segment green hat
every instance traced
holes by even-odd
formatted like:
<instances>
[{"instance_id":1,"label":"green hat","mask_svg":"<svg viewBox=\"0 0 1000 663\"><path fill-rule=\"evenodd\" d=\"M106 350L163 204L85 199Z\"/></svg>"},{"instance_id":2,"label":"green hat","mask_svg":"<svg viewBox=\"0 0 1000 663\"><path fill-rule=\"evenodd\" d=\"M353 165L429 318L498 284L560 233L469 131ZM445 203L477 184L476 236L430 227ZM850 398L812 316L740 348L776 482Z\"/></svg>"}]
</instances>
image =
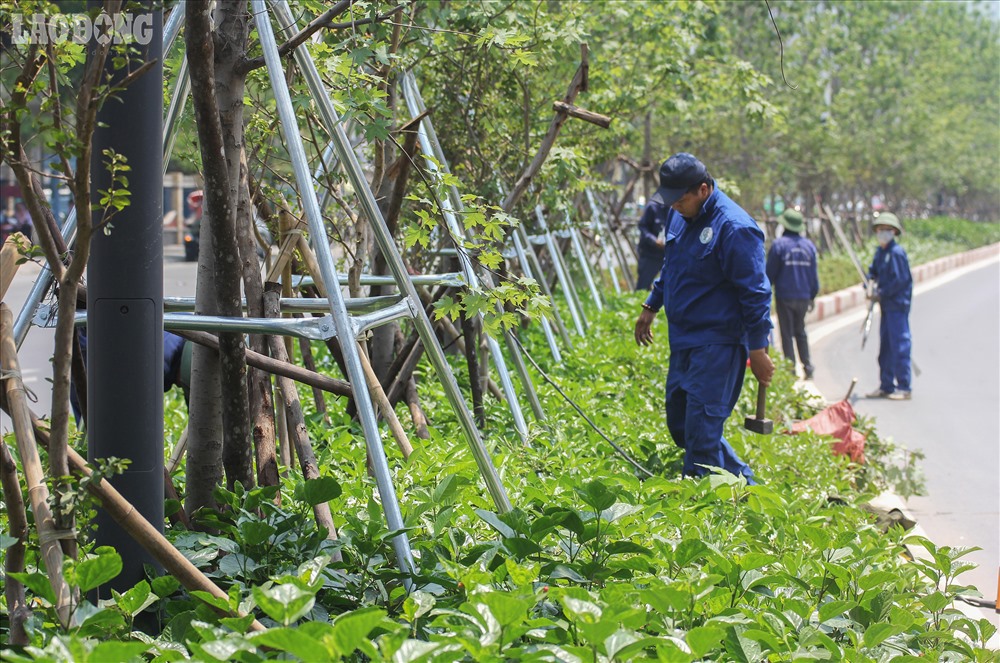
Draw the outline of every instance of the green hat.
<instances>
[{"instance_id":1,"label":"green hat","mask_svg":"<svg viewBox=\"0 0 1000 663\"><path fill-rule=\"evenodd\" d=\"M897 235L901 235L903 232L903 227L900 221L896 215L890 212L882 212L873 218L872 223L872 227L880 225L888 226L894 229Z\"/></svg>"},{"instance_id":2,"label":"green hat","mask_svg":"<svg viewBox=\"0 0 1000 663\"><path fill-rule=\"evenodd\" d=\"M798 233L802 231L804 224L804 218L802 213L792 208L786 208L782 214L777 219L786 230Z\"/></svg>"}]
</instances>

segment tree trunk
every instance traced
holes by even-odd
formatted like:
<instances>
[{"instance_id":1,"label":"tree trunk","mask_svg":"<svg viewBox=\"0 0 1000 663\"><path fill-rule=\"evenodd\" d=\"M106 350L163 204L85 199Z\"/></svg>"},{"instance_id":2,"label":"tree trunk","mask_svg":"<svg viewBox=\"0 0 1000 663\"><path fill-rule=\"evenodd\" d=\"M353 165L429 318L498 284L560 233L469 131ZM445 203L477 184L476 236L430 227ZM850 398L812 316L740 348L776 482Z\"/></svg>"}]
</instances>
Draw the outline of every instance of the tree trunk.
<instances>
[{"instance_id":1,"label":"tree trunk","mask_svg":"<svg viewBox=\"0 0 1000 663\"><path fill-rule=\"evenodd\" d=\"M461 317L462 332L465 339L465 353L468 366L470 386L474 412L479 429L485 429L485 411L483 401L482 383L480 379L480 368L478 352L478 320L463 313Z\"/></svg>"},{"instance_id":2,"label":"tree trunk","mask_svg":"<svg viewBox=\"0 0 1000 663\"><path fill-rule=\"evenodd\" d=\"M247 395L252 438L256 461L256 479L260 486L278 486L279 478L275 438L275 419L270 375L258 368L249 368L247 376ZM254 211L251 205L248 182L248 169L244 150L241 156L237 229L242 269L242 277L247 303L247 312L250 317L264 317L263 296L263 285L260 278L260 264L257 256L254 229ZM250 350L262 355L267 353L266 341L262 335L254 334L250 336Z\"/></svg>"},{"instance_id":3,"label":"tree trunk","mask_svg":"<svg viewBox=\"0 0 1000 663\"><path fill-rule=\"evenodd\" d=\"M214 92L214 51L208 5L200 3L185 3L185 36L196 119L203 151L208 151L202 131L216 144L214 159L205 161L205 198L206 210L200 226L195 315L218 315L214 268L216 224L211 223L211 216L226 204L225 193L228 189L228 171L216 164L223 152L220 126ZM186 511L190 514L202 507L216 508L213 491L223 478L222 451L222 421L220 408L221 394L218 354L197 344L192 350L191 393L189 404L189 438L186 468L187 487L185 505Z\"/></svg>"}]
</instances>

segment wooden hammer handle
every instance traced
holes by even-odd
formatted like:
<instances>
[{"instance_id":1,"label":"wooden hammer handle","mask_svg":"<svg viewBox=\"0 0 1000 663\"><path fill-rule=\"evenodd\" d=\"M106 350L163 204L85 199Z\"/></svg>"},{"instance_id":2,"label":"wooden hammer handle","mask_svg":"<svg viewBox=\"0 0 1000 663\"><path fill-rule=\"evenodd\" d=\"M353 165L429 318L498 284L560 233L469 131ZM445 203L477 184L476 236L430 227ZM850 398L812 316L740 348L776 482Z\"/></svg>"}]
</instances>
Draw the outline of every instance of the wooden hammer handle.
<instances>
[{"instance_id":1,"label":"wooden hammer handle","mask_svg":"<svg viewBox=\"0 0 1000 663\"><path fill-rule=\"evenodd\" d=\"M758 382L758 389L756 409L756 419L761 420L765 419L766 397L766 387Z\"/></svg>"}]
</instances>

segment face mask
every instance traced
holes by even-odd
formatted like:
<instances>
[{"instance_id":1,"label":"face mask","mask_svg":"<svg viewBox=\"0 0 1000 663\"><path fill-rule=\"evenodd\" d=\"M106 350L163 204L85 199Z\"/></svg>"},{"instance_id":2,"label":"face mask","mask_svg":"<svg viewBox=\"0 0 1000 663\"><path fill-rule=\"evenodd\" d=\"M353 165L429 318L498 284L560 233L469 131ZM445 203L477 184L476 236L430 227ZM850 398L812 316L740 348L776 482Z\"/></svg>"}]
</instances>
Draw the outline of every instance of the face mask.
<instances>
[{"instance_id":1,"label":"face mask","mask_svg":"<svg viewBox=\"0 0 1000 663\"><path fill-rule=\"evenodd\" d=\"M894 231L890 230L881 230L876 233L877 240L880 245L885 246L893 240L894 236Z\"/></svg>"}]
</instances>

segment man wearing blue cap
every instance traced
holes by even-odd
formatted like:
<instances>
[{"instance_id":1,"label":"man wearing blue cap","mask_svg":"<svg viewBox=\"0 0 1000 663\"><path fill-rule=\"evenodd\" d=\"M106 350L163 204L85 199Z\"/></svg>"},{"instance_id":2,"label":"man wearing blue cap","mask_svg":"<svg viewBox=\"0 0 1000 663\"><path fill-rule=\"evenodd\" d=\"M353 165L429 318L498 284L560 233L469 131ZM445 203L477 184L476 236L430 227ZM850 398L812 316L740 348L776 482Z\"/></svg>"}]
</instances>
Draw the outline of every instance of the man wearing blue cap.
<instances>
[{"instance_id":1,"label":"man wearing blue cap","mask_svg":"<svg viewBox=\"0 0 1000 663\"><path fill-rule=\"evenodd\" d=\"M664 264L635 324L635 339L641 346L653 342L652 325L657 311L664 307L667 316L670 352L665 402L667 427L676 445L684 449L684 476L702 476L712 467L722 468L755 484L752 471L723 437L723 426L733 409L742 388L748 357L751 369L763 389L769 384L775 368L767 353L769 331L771 290L765 271L764 235L750 215L716 187L704 164L689 153L671 155L660 167L660 188L651 199L670 209L666 221Z\"/></svg>"},{"instance_id":2,"label":"man wearing blue cap","mask_svg":"<svg viewBox=\"0 0 1000 663\"><path fill-rule=\"evenodd\" d=\"M795 362L795 348L793 344L797 345L799 358L803 366L804 376L807 380L813 377L814 369L811 362L805 323L805 317L819 291L817 251L812 241L800 235L804 228L804 216L797 210L787 207L778 219L784 230L783 234L773 242L767 256L766 271L769 280L773 286L783 354L789 361Z\"/></svg>"}]
</instances>

